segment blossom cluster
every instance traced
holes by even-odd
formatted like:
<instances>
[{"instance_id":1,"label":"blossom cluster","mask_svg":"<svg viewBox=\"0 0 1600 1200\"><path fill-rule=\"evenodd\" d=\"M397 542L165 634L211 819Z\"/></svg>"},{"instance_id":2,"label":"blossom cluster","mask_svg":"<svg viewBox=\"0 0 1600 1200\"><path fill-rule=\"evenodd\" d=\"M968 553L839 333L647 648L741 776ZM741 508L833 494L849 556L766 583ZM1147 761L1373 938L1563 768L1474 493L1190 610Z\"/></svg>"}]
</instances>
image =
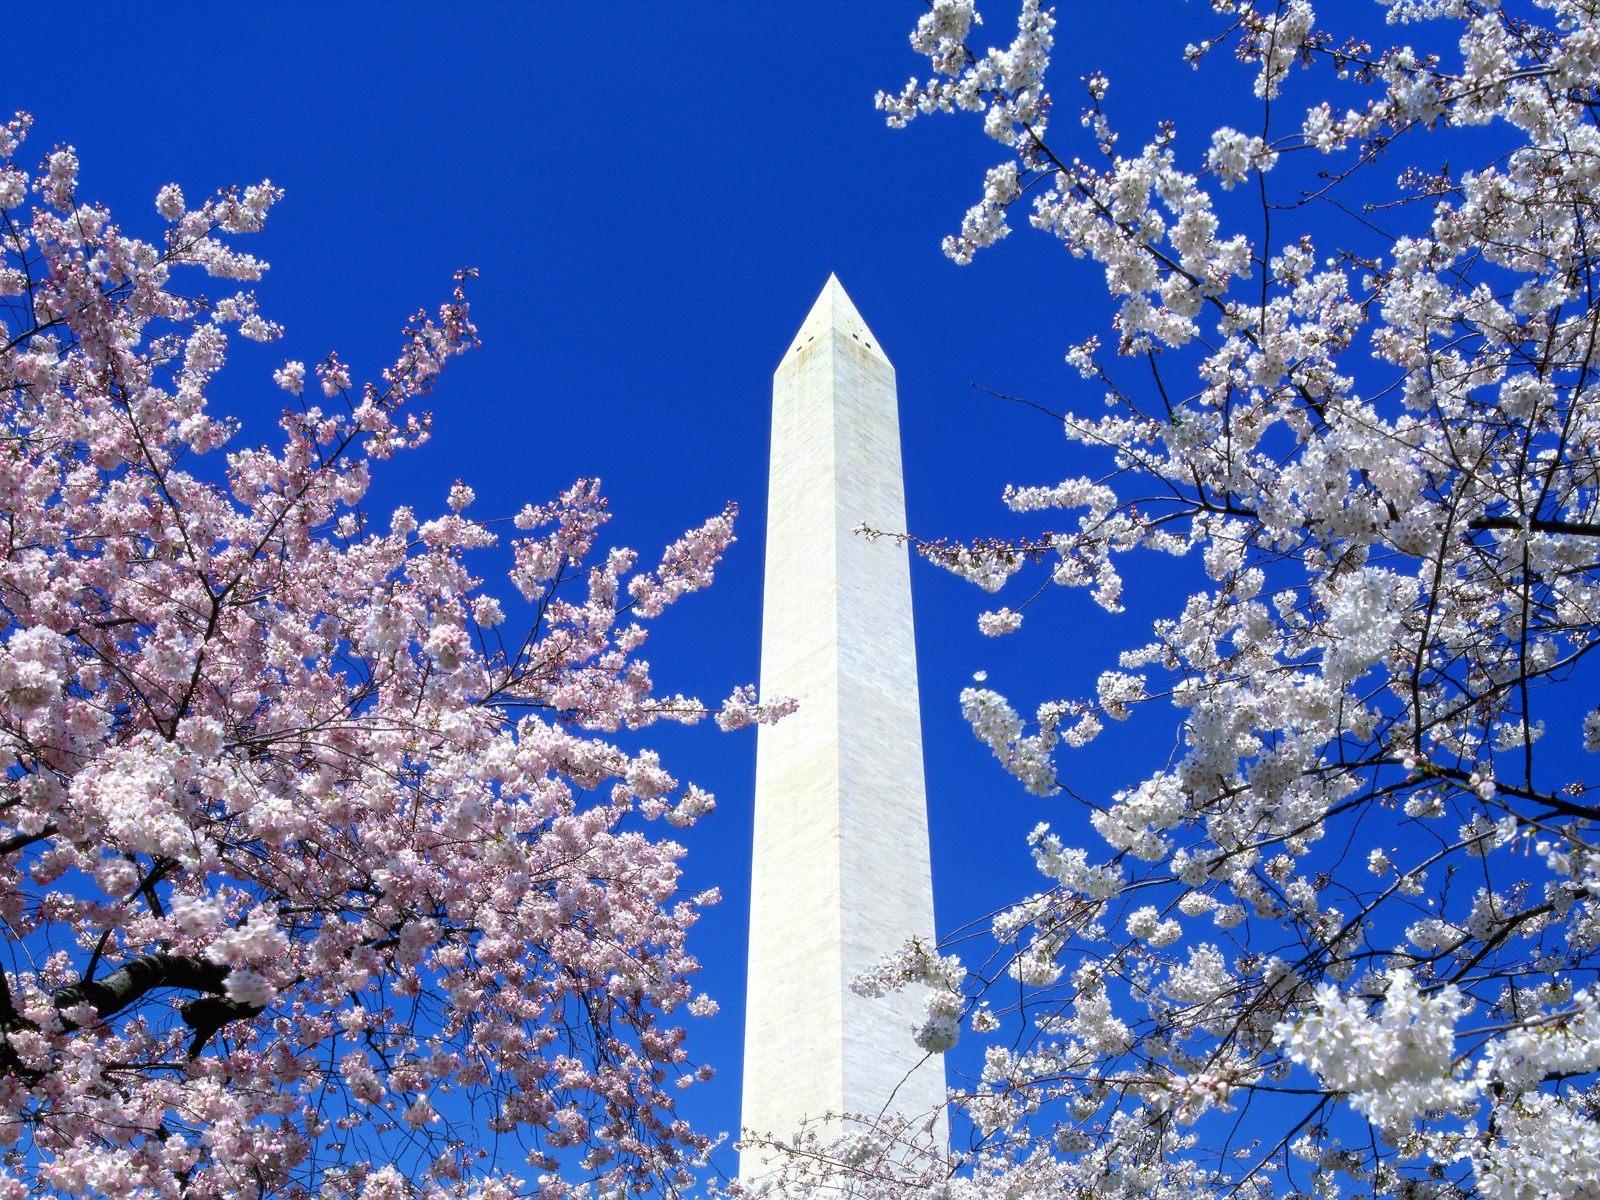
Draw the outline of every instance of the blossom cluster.
<instances>
[{"instance_id":1,"label":"blossom cluster","mask_svg":"<svg viewBox=\"0 0 1600 1200\"><path fill-rule=\"evenodd\" d=\"M267 266L233 244L261 227L280 192L268 183L193 202L173 185L157 195L162 237L139 241L79 193L77 155L62 146L30 172L19 158L30 121L23 115L0 127L0 323L0 506L8 533L0 558L0 906L11 951L0 978L0 1189L6 1196L219 1197L617 1196L680 1186L707 1147L667 1089L708 1075L690 1062L675 1012L712 1013L715 1002L694 995L686 934L715 893L679 894L680 845L651 834L650 817L686 826L713 808L711 795L670 775L656 754L610 735L710 715L696 700L658 696L640 650L653 617L709 582L733 537L731 508L675 542L651 572L598 541L609 513L596 480L519 515L506 552L511 594L497 596L475 573L502 535L468 514L474 495L459 482L431 518L404 507L382 517L362 503L385 459L427 440L431 422L414 404L476 339L462 278L440 309L410 320L393 363L368 383L337 356L284 363L272 377L288 398L276 446L234 445L237 423L212 411L207 397L235 339L278 340L247 287ZM778 710L741 688L722 710L726 727L770 719ZM209 296L178 289L182 278L208 279Z\"/></svg>"},{"instance_id":2,"label":"blossom cluster","mask_svg":"<svg viewBox=\"0 0 1600 1200\"><path fill-rule=\"evenodd\" d=\"M1028 793L1063 796L1073 775L1062 759L1110 720L1134 722L1167 748L1159 712L1175 713L1178 747L1167 762L1129 763L1120 786L1073 796L1028 842L1048 889L1010 904L992 920L993 958L962 949L964 1007L945 1028L982 1039L981 1060L952 1089L957 1135L950 1157L901 1169L889 1152L811 1150L791 1195L1148 1198L1393 1196L1419 1200L1600 1195L1599 1081L1600 798L1582 758L1600 748L1591 652L1600 642L1600 130L1600 12L1581 0L1513 4L1390 0L1394 46L1336 32L1347 8L1298 0L1214 0L1216 31L1184 56L1218 81L1215 128L1164 121L1142 145L1125 145L1115 122L1115 80L1087 75L1075 128L1044 83L1061 29L1037 0L1025 0L1009 46L983 50L973 0L933 0L911 39L933 73L877 100L893 127L937 113L973 113L1004 152L945 251L962 264L1025 221L1060 245L1103 285L1104 321L1072 332L1066 386L1088 400L1067 413L1064 482L1019 481L1003 497L1015 514L1049 513L1057 531L963 543L911 539L923 556L995 593L1030 573L1116 612L1153 560L1180 589L1147 629L1090 669L1095 694L1021 706L984 678L959 698L972 731ZM978 617L985 635L1041 636L1024 598ZM1095 320L1084 311L1018 318L1034 329Z\"/></svg>"}]
</instances>

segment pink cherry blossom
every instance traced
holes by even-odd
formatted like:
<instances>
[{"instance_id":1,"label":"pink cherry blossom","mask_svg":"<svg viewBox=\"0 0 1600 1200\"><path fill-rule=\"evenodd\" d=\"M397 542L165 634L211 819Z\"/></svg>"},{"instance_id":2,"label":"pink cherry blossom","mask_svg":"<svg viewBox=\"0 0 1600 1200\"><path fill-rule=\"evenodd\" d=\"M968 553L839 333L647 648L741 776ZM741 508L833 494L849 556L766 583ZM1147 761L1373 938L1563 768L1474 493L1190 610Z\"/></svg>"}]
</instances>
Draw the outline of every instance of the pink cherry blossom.
<instances>
[{"instance_id":1,"label":"pink cherry blossom","mask_svg":"<svg viewBox=\"0 0 1600 1200\"><path fill-rule=\"evenodd\" d=\"M194 201L169 185L156 198L165 234L139 241L80 193L78 157L61 146L33 171L15 161L30 122L22 115L0 129L6 351L0 359L0 506L8 530L0 562L0 905L11 950L0 979L0 1189L6 1196L211 1197L621 1196L680 1186L708 1145L677 1113L676 1081L694 1079L677 1014L713 1011L694 991L685 935L715 894L678 895L680 846L651 832L652 815L685 826L713 807L710 795L669 775L654 753L612 743L607 734L708 715L696 700L657 697L639 650L654 616L708 583L733 537L731 507L669 548L657 571L635 575L633 552L596 548L606 504L595 480L523 513L509 541L510 588L488 589L475 567L494 563L495 525L466 516L473 491L457 482L434 514L366 511L361 500L386 459L427 440L430 418L416 408L450 360L476 344L463 275L445 304L408 322L394 363L370 383L330 353L313 370L290 360L271 379L291 397L276 446L244 446L207 399L235 337L278 338L246 290L267 266L234 246L262 225L280 192L267 183ZM738 692L742 722L777 712Z\"/></svg>"}]
</instances>

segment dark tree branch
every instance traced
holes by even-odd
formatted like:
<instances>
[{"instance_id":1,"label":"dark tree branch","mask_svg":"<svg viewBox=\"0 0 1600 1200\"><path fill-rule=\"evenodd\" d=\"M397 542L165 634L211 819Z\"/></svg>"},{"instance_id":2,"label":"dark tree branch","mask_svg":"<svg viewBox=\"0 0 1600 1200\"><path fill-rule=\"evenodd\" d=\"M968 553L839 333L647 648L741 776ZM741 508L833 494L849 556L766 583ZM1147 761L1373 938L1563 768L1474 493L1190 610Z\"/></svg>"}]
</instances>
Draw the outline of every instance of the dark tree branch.
<instances>
[{"instance_id":1,"label":"dark tree branch","mask_svg":"<svg viewBox=\"0 0 1600 1200\"><path fill-rule=\"evenodd\" d=\"M190 1060L198 1057L205 1044L224 1026L233 1021L255 1016L264 1011L261 1007L230 999L224 996L205 996L181 1005L179 1011L183 1020L194 1032L188 1051Z\"/></svg>"},{"instance_id":2,"label":"dark tree branch","mask_svg":"<svg viewBox=\"0 0 1600 1200\"><path fill-rule=\"evenodd\" d=\"M208 962L196 956L156 952L136 958L99 980L84 980L55 994L54 1006L62 1012L81 1004L89 1004L102 1020L122 1011L156 989L173 988L207 993L177 1006L180 1017L194 1033L188 1052L190 1059L197 1057L207 1042L227 1023L259 1015L263 1008L228 998L223 991L230 968Z\"/></svg>"},{"instance_id":3,"label":"dark tree branch","mask_svg":"<svg viewBox=\"0 0 1600 1200\"><path fill-rule=\"evenodd\" d=\"M221 995L228 968L207 962L197 957L157 952L140 956L99 980L79 982L56 993L53 1003L58 1010L64 1010L83 1004L91 1005L100 1019L105 1019L130 1006L152 991L163 988L177 988Z\"/></svg>"},{"instance_id":4,"label":"dark tree branch","mask_svg":"<svg viewBox=\"0 0 1600 1200\"><path fill-rule=\"evenodd\" d=\"M1526 522L1526 526L1531 532L1600 537L1600 524L1549 519L1532 519ZM1507 516L1479 516L1468 521L1468 527L1475 530L1498 529L1514 530L1523 527L1523 522L1516 518Z\"/></svg>"},{"instance_id":5,"label":"dark tree branch","mask_svg":"<svg viewBox=\"0 0 1600 1200\"><path fill-rule=\"evenodd\" d=\"M54 823L50 823L36 833L30 834L18 833L0 843L0 856L7 855L55 835L57 828Z\"/></svg>"}]
</instances>

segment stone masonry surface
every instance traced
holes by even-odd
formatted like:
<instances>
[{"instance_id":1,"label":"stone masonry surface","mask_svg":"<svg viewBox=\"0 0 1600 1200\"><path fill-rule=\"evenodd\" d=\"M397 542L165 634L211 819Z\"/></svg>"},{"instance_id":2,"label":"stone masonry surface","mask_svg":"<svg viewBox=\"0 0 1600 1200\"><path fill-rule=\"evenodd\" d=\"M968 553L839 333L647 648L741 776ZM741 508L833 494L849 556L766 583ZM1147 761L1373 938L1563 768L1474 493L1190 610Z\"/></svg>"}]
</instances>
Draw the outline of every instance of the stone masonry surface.
<instances>
[{"instance_id":1,"label":"stone masonry surface","mask_svg":"<svg viewBox=\"0 0 1600 1200\"><path fill-rule=\"evenodd\" d=\"M831 277L774 375L773 417L761 678L763 696L795 696L797 713L759 734L742 1125L758 1135L791 1136L803 1122L842 1112L922 1117L942 1107L945 1087L942 1059L925 1057L910 1038L926 999L919 990L866 999L850 991L850 980L914 935L931 940L934 928L908 552L889 538L872 541L852 532L861 523L895 532L906 528L894 369L835 277ZM754 1179L768 1160L758 1151L744 1153L740 1175Z\"/></svg>"}]
</instances>

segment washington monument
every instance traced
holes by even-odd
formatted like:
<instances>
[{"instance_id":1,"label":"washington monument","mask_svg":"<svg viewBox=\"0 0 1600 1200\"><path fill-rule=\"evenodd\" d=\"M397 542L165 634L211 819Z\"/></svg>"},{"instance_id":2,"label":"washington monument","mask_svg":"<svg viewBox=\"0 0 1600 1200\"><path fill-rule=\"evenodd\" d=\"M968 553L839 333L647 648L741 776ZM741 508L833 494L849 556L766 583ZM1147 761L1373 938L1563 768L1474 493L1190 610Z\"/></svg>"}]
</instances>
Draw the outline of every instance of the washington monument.
<instances>
[{"instance_id":1,"label":"washington monument","mask_svg":"<svg viewBox=\"0 0 1600 1200\"><path fill-rule=\"evenodd\" d=\"M742 1124L748 1134L788 1139L805 1123L839 1112L924 1117L942 1108L946 1088L941 1058L925 1058L910 1036L923 1017L923 997L915 991L868 999L851 992L850 981L914 934L932 941L934 924L908 552L889 538L870 540L852 532L859 524L896 531L906 528L894 368L835 277L830 277L774 375L761 680L762 694L797 698L798 712L759 733ZM751 1180L763 1172L768 1154L755 1147L741 1157L741 1176Z\"/></svg>"}]
</instances>

